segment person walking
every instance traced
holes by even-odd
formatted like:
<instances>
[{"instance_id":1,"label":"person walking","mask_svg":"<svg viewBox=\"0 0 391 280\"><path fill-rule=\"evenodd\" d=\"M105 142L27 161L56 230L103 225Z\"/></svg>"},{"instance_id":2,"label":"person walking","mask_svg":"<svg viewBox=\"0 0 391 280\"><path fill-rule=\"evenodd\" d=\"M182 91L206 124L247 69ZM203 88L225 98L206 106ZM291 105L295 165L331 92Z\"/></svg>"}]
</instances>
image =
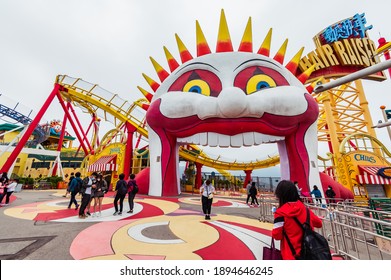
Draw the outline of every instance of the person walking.
<instances>
[{"instance_id":1,"label":"person walking","mask_svg":"<svg viewBox=\"0 0 391 280\"><path fill-rule=\"evenodd\" d=\"M213 201L213 196L215 192L215 189L210 180L209 179L205 181L205 183L201 186L200 190L202 206L203 213L205 214L205 218L206 220L210 220L211 208Z\"/></svg>"},{"instance_id":2,"label":"person walking","mask_svg":"<svg viewBox=\"0 0 391 280\"><path fill-rule=\"evenodd\" d=\"M248 205L250 197L251 197L250 190L251 186L251 182L250 180L246 187L247 196L246 203Z\"/></svg>"},{"instance_id":3,"label":"person walking","mask_svg":"<svg viewBox=\"0 0 391 280\"><path fill-rule=\"evenodd\" d=\"M274 214L274 223L272 231L272 237L277 240L281 240L280 247L282 258L284 260L294 260L296 259L292 252L289 243L289 241L295 250L297 256L300 256L303 235L303 231L300 225L296 222L294 218L297 218L299 222L303 224L307 218L307 208L301 201L296 188L292 181L283 180L276 186L275 195L279 202L279 205ZM316 228L322 228L322 220L318 217L309 209L310 217L310 225L311 229Z\"/></svg>"},{"instance_id":4,"label":"person walking","mask_svg":"<svg viewBox=\"0 0 391 280\"><path fill-rule=\"evenodd\" d=\"M70 180L69 189L69 191L71 195L70 201L68 207L69 210L74 203L75 205L75 210L78 210L79 206L76 199L76 195L80 192L83 182L80 177L81 175L81 173L80 172L76 172L75 177L74 179Z\"/></svg>"},{"instance_id":5,"label":"person walking","mask_svg":"<svg viewBox=\"0 0 391 280\"><path fill-rule=\"evenodd\" d=\"M63 195L63 197L67 197L68 193L70 194L71 193L70 189L70 185L72 181L75 177L74 173L72 172L69 179L68 184L65 195Z\"/></svg>"},{"instance_id":6,"label":"person walking","mask_svg":"<svg viewBox=\"0 0 391 280\"><path fill-rule=\"evenodd\" d=\"M319 203L321 206L322 202L322 196L320 191L316 185L315 186L314 184L313 189L310 194L315 196L316 205L317 204Z\"/></svg>"},{"instance_id":7,"label":"person walking","mask_svg":"<svg viewBox=\"0 0 391 280\"><path fill-rule=\"evenodd\" d=\"M10 198L12 194L15 190L16 187L18 183L18 180L16 179L12 179L8 181L9 183L6 187L6 193L4 192L1 197L0 200L0 205L8 205L10 200ZM3 201L4 196L6 196L5 204L2 204L2 199Z\"/></svg>"},{"instance_id":8,"label":"person walking","mask_svg":"<svg viewBox=\"0 0 391 280\"><path fill-rule=\"evenodd\" d=\"M96 179L96 187L94 191L94 195L93 199L94 201L93 212L92 216L100 217L101 215L102 202L104 197L104 195L108 190L108 188L106 180L104 180L102 175L100 174L99 174ZM98 214L96 211L96 206L98 206Z\"/></svg>"},{"instance_id":9,"label":"person walking","mask_svg":"<svg viewBox=\"0 0 391 280\"><path fill-rule=\"evenodd\" d=\"M91 200L92 187L96 184L96 178L98 174L94 172L88 177L87 177L83 180L81 194L82 192L82 200L81 205L79 209L79 218L83 219L87 217L85 211ZM87 209L87 214L89 214L89 209Z\"/></svg>"},{"instance_id":10,"label":"person walking","mask_svg":"<svg viewBox=\"0 0 391 280\"><path fill-rule=\"evenodd\" d=\"M123 203L125 196L126 196L128 187L127 188L127 183L124 179L125 177L125 173L124 175L123 173L119 175L119 180L116 184L116 195L114 201L114 205L115 211L113 215L115 216L118 215L122 215L123 207ZM118 200L119 202L119 212L118 209Z\"/></svg>"},{"instance_id":11,"label":"person walking","mask_svg":"<svg viewBox=\"0 0 391 280\"><path fill-rule=\"evenodd\" d=\"M135 178L135 174L130 174L129 179L130 177L130 179L127 184L128 188L127 190L128 194L128 198L129 208L130 210L126 213L133 213L134 205L134 199L138 190L138 186L137 186Z\"/></svg>"},{"instance_id":12,"label":"person walking","mask_svg":"<svg viewBox=\"0 0 391 280\"><path fill-rule=\"evenodd\" d=\"M336 194L331 186L329 185L327 190L326 191L325 195L329 198L329 203L334 203L334 198L336 195Z\"/></svg>"},{"instance_id":13,"label":"person walking","mask_svg":"<svg viewBox=\"0 0 391 280\"><path fill-rule=\"evenodd\" d=\"M259 205L256 195L257 197L257 191L258 193L256 186L255 187L255 182L252 182L250 189L251 202L251 206L255 205L255 203L258 207Z\"/></svg>"}]
</instances>

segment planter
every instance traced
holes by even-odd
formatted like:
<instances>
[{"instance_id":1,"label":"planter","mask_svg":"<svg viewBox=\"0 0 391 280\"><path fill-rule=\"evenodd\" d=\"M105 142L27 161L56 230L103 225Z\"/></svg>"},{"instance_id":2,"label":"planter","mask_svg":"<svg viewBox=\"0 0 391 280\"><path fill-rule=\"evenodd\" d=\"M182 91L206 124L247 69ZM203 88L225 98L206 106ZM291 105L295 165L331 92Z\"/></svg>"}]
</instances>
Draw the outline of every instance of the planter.
<instances>
[{"instance_id":1,"label":"planter","mask_svg":"<svg viewBox=\"0 0 391 280\"><path fill-rule=\"evenodd\" d=\"M193 185L185 185L185 191L188 192L192 192L193 190Z\"/></svg>"},{"instance_id":2,"label":"planter","mask_svg":"<svg viewBox=\"0 0 391 280\"><path fill-rule=\"evenodd\" d=\"M68 184L66 182L62 181L60 182L58 182L57 187L59 189L67 189Z\"/></svg>"}]
</instances>

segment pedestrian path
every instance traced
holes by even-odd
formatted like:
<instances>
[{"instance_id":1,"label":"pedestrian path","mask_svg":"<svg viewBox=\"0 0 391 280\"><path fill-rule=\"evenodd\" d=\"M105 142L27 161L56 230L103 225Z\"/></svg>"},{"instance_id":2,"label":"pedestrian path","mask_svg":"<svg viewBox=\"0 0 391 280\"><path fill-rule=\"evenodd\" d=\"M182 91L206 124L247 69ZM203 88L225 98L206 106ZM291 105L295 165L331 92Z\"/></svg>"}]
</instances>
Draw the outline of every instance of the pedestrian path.
<instances>
[{"instance_id":1,"label":"pedestrian path","mask_svg":"<svg viewBox=\"0 0 391 280\"><path fill-rule=\"evenodd\" d=\"M78 224L83 226L66 248L73 259L98 259L102 260L115 259L126 259L143 260L148 259L163 260L199 260L203 259L224 260L249 260L262 259L262 247L270 245L272 224L259 222L258 218L259 209L247 206L244 200L222 197L215 197L212 209L212 219L206 221L201 211L200 199L198 195L185 195L172 198L160 198L136 195L134 213L125 213L129 210L127 200L124 201L124 210L122 216L113 216L113 194L109 192L103 201L101 217L89 217L85 219L78 219L78 211L68 208L69 198L62 198L63 190L58 192L51 191L50 199L30 203L7 206L4 210L4 215L13 219L26 220L52 225L59 224L63 227L74 227ZM17 197L23 199L24 190Z\"/></svg>"}]
</instances>

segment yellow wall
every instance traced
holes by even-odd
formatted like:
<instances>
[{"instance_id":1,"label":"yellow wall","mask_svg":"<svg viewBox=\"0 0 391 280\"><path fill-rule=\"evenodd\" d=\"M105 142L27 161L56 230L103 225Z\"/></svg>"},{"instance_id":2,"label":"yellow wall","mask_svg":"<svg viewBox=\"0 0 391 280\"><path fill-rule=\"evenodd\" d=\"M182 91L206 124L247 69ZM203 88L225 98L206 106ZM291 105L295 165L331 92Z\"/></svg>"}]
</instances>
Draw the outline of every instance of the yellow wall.
<instances>
[{"instance_id":1,"label":"yellow wall","mask_svg":"<svg viewBox=\"0 0 391 280\"><path fill-rule=\"evenodd\" d=\"M97 161L100 157L105 156L112 155L116 154L117 156L116 162L117 166L117 171L112 171L111 182L113 188L118 180L119 180L118 175L124 172L124 165L125 153L126 145L121 143L114 143L109 145L96 155L90 157L89 160L89 165L90 165Z\"/></svg>"},{"instance_id":2,"label":"yellow wall","mask_svg":"<svg viewBox=\"0 0 391 280\"><path fill-rule=\"evenodd\" d=\"M17 158L15 164L13 173L20 177L23 176L24 171L26 167L26 162L28 155L28 154L21 153ZM10 155L12 153L10 152L5 152L0 158L0 166L3 166L6 161Z\"/></svg>"},{"instance_id":3,"label":"yellow wall","mask_svg":"<svg viewBox=\"0 0 391 280\"><path fill-rule=\"evenodd\" d=\"M361 198L365 189L366 196L367 194L366 189L366 185L360 185L357 181L356 175L360 175L359 165L364 166L389 166L386 160L378 155L371 152L358 150L358 151L351 152L343 156L345 162L347 166L350 175L349 179L352 192L354 193L354 186L363 187L361 190L361 195L355 196L355 198ZM385 189L387 197L391 197L391 186L386 186Z\"/></svg>"}]
</instances>

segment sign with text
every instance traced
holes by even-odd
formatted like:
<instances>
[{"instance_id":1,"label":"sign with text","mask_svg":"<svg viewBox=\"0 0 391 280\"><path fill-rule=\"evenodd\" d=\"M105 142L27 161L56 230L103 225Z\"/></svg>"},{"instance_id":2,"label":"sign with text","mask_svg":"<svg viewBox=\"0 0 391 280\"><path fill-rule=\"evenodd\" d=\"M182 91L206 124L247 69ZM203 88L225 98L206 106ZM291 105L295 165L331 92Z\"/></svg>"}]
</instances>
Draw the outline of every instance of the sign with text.
<instances>
[{"instance_id":1,"label":"sign with text","mask_svg":"<svg viewBox=\"0 0 391 280\"><path fill-rule=\"evenodd\" d=\"M303 57L299 63L299 71L303 72L315 64L315 70L311 75L308 81L309 83L321 77L327 78L335 78L346 75L376 64L380 62L378 56L375 55L376 51L376 46L374 42L370 40L366 31L371 29L373 25L368 25L365 17L365 13L362 13L336 23L319 32L314 38L316 49ZM387 79L382 71L366 77L369 79L380 81Z\"/></svg>"}]
</instances>

